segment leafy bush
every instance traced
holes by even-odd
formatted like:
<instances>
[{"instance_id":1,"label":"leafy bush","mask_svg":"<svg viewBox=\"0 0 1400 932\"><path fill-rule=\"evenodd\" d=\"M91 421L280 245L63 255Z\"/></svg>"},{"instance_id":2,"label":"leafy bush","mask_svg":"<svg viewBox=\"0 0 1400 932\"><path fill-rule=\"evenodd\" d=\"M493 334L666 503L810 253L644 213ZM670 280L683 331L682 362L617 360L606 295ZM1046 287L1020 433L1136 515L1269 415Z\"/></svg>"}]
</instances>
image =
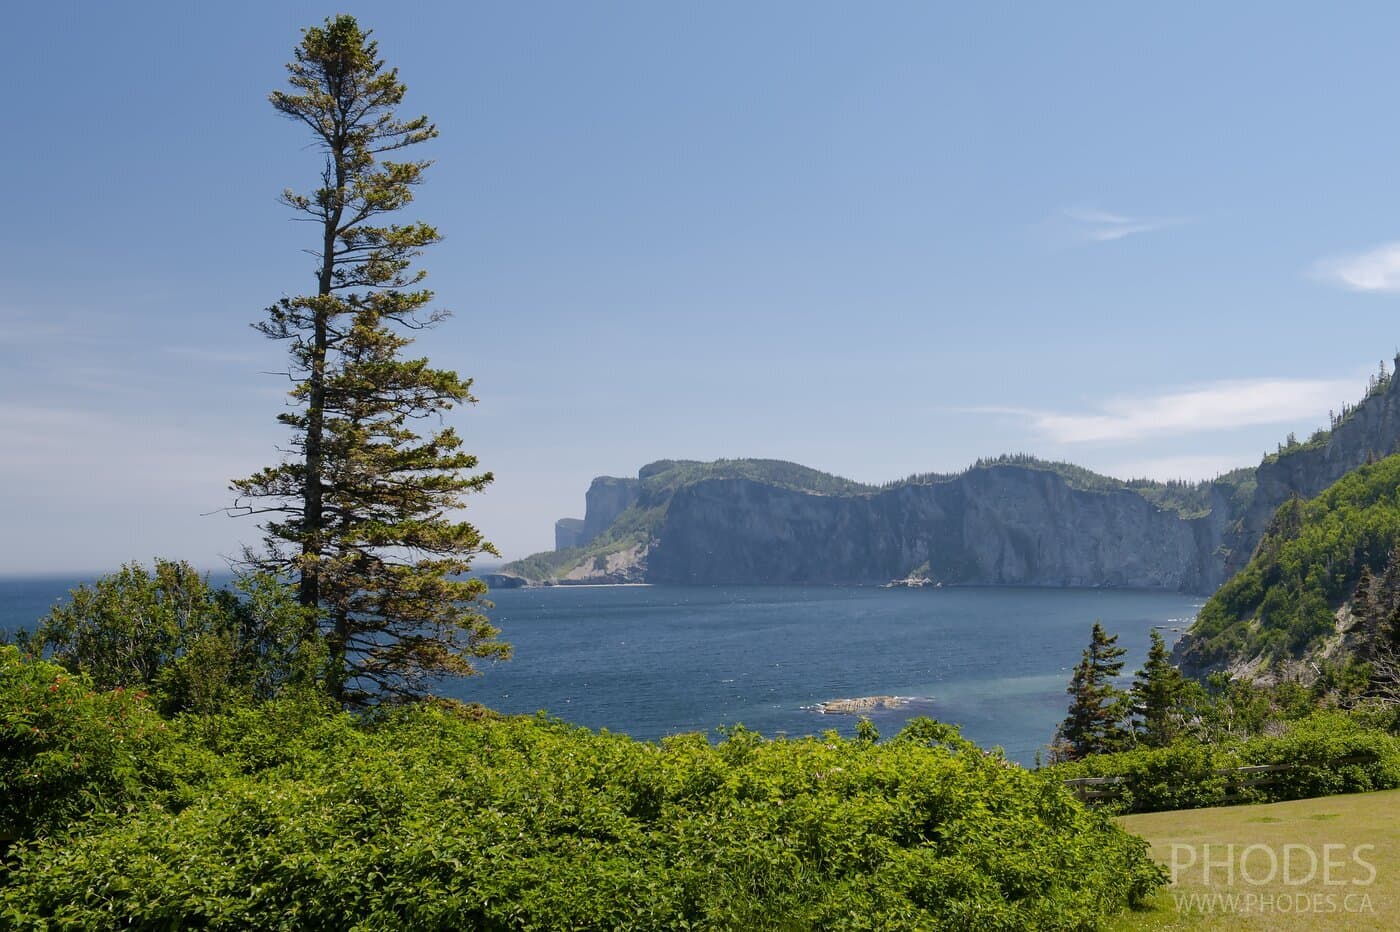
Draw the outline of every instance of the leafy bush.
<instances>
[{"instance_id":1,"label":"leafy bush","mask_svg":"<svg viewBox=\"0 0 1400 932\"><path fill-rule=\"evenodd\" d=\"M72 590L69 600L56 606L32 633L20 632L19 643L36 656L45 655L71 672L88 675L98 689L133 688L149 691L165 712L222 710L236 703L270 698L289 686L311 681L317 672L318 653L307 617L287 587L273 577L261 575L238 579L235 590L213 588L207 579L186 563L158 559L150 572L135 562L93 584Z\"/></svg>"},{"instance_id":2,"label":"leafy bush","mask_svg":"<svg viewBox=\"0 0 1400 932\"><path fill-rule=\"evenodd\" d=\"M1266 789L1269 800L1294 799L1400 787L1400 740L1382 731L1366 728L1347 715L1338 713L1322 713L1305 720L1280 737L1256 737L1245 743L1239 751L1244 764L1296 764L1298 768L1278 772Z\"/></svg>"},{"instance_id":3,"label":"leafy bush","mask_svg":"<svg viewBox=\"0 0 1400 932\"><path fill-rule=\"evenodd\" d=\"M92 813L123 811L139 804L167 812L187 804L197 788L217 767L212 755L179 741L174 729L157 715L141 693L119 689L109 692L94 692L89 682L47 662L25 662L16 646L0 647L0 837L26 838L53 833Z\"/></svg>"},{"instance_id":4,"label":"leafy bush","mask_svg":"<svg viewBox=\"0 0 1400 932\"><path fill-rule=\"evenodd\" d=\"M920 721L886 744L828 738L768 741L739 727L716 746L695 734L649 744L544 719L498 719L443 705L390 710L371 722L281 701L190 730L186 739L223 754L228 770L185 809L140 805L121 820L88 820L61 842L40 840L20 845L0 893L0 916L13 925L263 928L701 929L838 928L1079 929L1149 895L1163 880L1141 841L1074 801L1058 784L977 749L949 727Z\"/></svg>"},{"instance_id":5,"label":"leafy bush","mask_svg":"<svg viewBox=\"0 0 1400 932\"><path fill-rule=\"evenodd\" d=\"M1054 766L1046 771L1059 780L1089 777L1121 777L1126 782L1112 788L1115 793L1101 804L1106 809L1117 812L1141 812L1210 807L1225 804L1229 780L1215 771L1240 766L1238 754L1220 745L1203 744L1189 738L1163 748L1146 748L1117 753L1092 755L1081 760Z\"/></svg>"}]
</instances>

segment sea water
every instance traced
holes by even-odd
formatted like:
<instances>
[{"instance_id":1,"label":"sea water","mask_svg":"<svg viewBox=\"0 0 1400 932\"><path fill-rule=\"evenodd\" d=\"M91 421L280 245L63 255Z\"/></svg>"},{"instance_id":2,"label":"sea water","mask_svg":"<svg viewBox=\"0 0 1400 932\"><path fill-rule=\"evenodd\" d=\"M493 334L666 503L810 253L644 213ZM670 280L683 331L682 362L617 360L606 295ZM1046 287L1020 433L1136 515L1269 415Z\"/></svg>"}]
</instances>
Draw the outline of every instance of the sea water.
<instances>
[{"instance_id":1,"label":"sea water","mask_svg":"<svg viewBox=\"0 0 1400 932\"><path fill-rule=\"evenodd\" d=\"M855 731L855 716L821 713L811 708L825 701L866 696L899 696L909 700L899 708L874 710L868 717L888 737L915 714L961 725L966 736L1028 765L1050 740L1069 703L1065 690L1096 619L1127 648L1125 676L1142 664L1154 625L1172 643L1195 615L1201 597L1148 591L1005 588L888 589L850 586L532 587L492 592L489 616L514 648L513 660L482 664L479 676L442 683L441 693L511 713L547 712L566 721L649 739L740 724L769 736ZM0 579L0 630L31 624L77 581L70 579Z\"/></svg>"}]
</instances>

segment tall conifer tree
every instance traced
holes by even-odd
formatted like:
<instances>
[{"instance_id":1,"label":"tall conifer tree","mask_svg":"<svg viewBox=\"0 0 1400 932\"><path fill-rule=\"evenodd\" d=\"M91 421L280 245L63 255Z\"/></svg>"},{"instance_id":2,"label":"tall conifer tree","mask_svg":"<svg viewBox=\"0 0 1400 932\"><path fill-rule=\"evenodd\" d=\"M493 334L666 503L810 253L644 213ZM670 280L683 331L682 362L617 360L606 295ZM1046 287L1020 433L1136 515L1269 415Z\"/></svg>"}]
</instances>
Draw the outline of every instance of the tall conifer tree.
<instances>
[{"instance_id":1,"label":"tall conifer tree","mask_svg":"<svg viewBox=\"0 0 1400 932\"><path fill-rule=\"evenodd\" d=\"M420 428L455 406L473 402L470 380L404 355L412 333L446 319L411 263L440 235L428 223L393 223L384 218L409 204L429 162L382 157L435 138L437 129L425 116L402 118L396 112L407 90L394 69L385 67L375 43L351 16L341 15L306 30L288 68L290 88L270 96L275 110L305 126L325 159L319 186L308 193L284 191L283 202L315 228L315 293L278 300L255 327L270 338L289 342L292 405L278 419L292 430L291 450L281 463L234 483L236 513L274 515L265 525L265 550L248 554L251 563L295 577L300 604L315 610L330 656L326 682L331 697L348 705L421 694L434 677L473 672L473 658L508 656L508 647L478 609L486 587L478 580L460 579L478 553L497 553L472 525L451 518L466 494L482 490L491 480L450 427Z\"/></svg>"}]
</instances>

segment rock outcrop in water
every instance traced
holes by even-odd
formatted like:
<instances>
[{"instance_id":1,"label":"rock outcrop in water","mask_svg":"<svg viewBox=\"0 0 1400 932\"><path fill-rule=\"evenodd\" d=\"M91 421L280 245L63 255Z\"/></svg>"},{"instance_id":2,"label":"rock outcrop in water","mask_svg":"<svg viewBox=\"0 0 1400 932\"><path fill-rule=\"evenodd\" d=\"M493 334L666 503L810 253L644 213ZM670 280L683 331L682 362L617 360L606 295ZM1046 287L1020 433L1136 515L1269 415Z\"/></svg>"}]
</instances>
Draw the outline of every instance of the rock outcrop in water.
<instances>
[{"instance_id":1,"label":"rock outcrop in water","mask_svg":"<svg viewBox=\"0 0 1400 932\"><path fill-rule=\"evenodd\" d=\"M816 712L820 714L836 714L863 715L870 712L885 710L894 710L906 708L915 701L916 697L891 696L867 696L854 698L831 700L804 707L804 710Z\"/></svg>"}]
</instances>

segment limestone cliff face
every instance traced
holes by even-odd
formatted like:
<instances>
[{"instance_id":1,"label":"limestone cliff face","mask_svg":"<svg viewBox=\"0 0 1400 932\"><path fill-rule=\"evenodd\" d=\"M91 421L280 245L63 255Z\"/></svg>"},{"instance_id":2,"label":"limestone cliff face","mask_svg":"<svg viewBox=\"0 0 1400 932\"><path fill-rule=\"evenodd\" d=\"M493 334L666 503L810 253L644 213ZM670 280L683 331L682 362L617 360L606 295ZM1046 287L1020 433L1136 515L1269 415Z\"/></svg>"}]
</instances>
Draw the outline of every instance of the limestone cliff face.
<instances>
[{"instance_id":1,"label":"limestone cliff face","mask_svg":"<svg viewBox=\"0 0 1400 932\"><path fill-rule=\"evenodd\" d=\"M624 478L603 476L594 479L586 494L586 511L580 538L576 546L585 546L607 530L619 516L636 502L641 492L641 480L636 478Z\"/></svg>"},{"instance_id":2,"label":"limestone cliff face","mask_svg":"<svg viewBox=\"0 0 1400 932\"><path fill-rule=\"evenodd\" d=\"M1220 576L1211 558L1213 530L1200 519L1188 521L1127 490L1102 492L1073 489L1059 476L1046 470L999 466L974 470L949 481L904 486L866 495L818 495L742 479L708 479L676 490L649 556L648 581L667 583L881 582L904 575L927 561L932 578L953 584L1145 587L1202 591Z\"/></svg>"},{"instance_id":3,"label":"limestone cliff face","mask_svg":"<svg viewBox=\"0 0 1400 932\"><path fill-rule=\"evenodd\" d=\"M581 543L584 525L583 519L573 518L562 518L555 522L555 550L560 551L579 547Z\"/></svg>"}]
</instances>

